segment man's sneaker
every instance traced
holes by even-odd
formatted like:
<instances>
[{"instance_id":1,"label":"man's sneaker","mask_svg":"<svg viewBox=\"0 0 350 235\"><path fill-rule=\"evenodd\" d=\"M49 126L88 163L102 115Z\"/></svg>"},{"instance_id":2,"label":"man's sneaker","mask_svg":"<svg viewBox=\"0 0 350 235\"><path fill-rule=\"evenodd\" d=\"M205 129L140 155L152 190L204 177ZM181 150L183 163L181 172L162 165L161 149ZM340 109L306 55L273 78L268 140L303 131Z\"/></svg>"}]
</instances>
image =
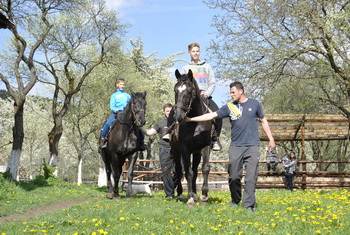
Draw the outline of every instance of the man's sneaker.
<instances>
[{"instance_id":1,"label":"man's sneaker","mask_svg":"<svg viewBox=\"0 0 350 235\"><path fill-rule=\"evenodd\" d=\"M162 138L163 140L168 141L170 140L170 134L169 133L165 134Z\"/></svg>"},{"instance_id":2,"label":"man's sneaker","mask_svg":"<svg viewBox=\"0 0 350 235\"><path fill-rule=\"evenodd\" d=\"M215 151L220 151L221 149L221 147L219 141L215 141L213 144L212 150Z\"/></svg>"},{"instance_id":3,"label":"man's sneaker","mask_svg":"<svg viewBox=\"0 0 350 235\"><path fill-rule=\"evenodd\" d=\"M230 206L232 209L236 209L238 206L239 205L234 202L232 202Z\"/></svg>"},{"instance_id":4,"label":"man's sneaker","mask_svg":"<svg viewBox=\"0 0 350 235\"><path fill-rule=\"evenodd\" d=\"M245 209L249 212L255 212L255 208L253 207L248 207Z\"/></svg>"}]
</instances>

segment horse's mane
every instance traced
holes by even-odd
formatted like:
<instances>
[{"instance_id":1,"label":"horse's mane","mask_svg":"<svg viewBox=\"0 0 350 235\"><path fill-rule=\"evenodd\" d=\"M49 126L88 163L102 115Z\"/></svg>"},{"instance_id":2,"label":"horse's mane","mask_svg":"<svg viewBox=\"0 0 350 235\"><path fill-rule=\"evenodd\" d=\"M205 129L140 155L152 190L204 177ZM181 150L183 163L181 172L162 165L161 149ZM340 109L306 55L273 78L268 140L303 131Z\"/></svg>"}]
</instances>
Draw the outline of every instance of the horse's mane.
<instances>
[{"instance_id":1,"label":"horse's mane","mask_svg":"<svg viewBox=\"0 0 350 235\"><path fill-rule=\"evenodd\" d=\"M128 115L130 108L131 110L131 105L133 100L141 97L142 98L144 97L144 93L140 92L135 92L137 93L131 92L131 98L124 109L124 111L122 112L120 116L120 120L121 122L123 121L124 123L127 113Z\"/></svg>"}]
</instances>

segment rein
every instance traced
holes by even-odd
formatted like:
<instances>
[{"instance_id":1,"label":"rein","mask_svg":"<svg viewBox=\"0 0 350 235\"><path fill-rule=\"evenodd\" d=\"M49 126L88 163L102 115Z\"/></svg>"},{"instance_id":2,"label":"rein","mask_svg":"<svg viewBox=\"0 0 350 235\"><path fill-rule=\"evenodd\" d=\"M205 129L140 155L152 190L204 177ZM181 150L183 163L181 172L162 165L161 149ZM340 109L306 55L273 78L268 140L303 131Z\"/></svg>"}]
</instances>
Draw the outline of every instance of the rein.
<instances>
[{"instance_id":1,"label":"rein","mask_svg":"<svg viewBox=\"0 0 350 235\"><path fill-rule=\"evenodd\" d=\"M213 112L203 100L202 102L203 104L206 109L206 112L203 113L212 113Z\"/></svg>"},{"instance_id":2,"label":"rein","mask_svg":"<svg viewBox=\"0 0 350 235\"><path fill-rule=\"evenodd\" d=\"M133 124L135 120L133 118L133 120L129 122L125 122L125 121L121 119L121 115L117 115L117 121L118 121L122 124ZM123 117L125 117L125 113L124 113Z\"/></svg>"},{"instance_id":3,"label":"rein","mask_svg":"<svg viewBox=\"0 0 350 235\"><path fill-rule=\"evenodd\" d=\"M178 105L177 103L175 106L175 108L179 108L183 110L186 114L191 110L191 107L193 99L192 97L189 104L187 107L182 105L183 104Z\"/></svg>"}]
</instances>

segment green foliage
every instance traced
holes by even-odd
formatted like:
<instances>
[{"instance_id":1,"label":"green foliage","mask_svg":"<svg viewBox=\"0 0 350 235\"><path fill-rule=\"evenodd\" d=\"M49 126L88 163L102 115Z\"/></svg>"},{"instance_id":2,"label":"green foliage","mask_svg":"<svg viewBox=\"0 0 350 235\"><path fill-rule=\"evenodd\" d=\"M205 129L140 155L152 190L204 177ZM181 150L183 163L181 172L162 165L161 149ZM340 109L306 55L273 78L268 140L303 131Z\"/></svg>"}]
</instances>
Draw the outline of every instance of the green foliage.
<instances>
[{"instance_id":1,"label":"green foliage","mask_svg":"<svg viewBox=\"0 0 350 235\"><path fill-rule=\"evenodd\" d=\"M51 177L55 177L54 176L53 174L56 169L56 168L51 166L46 163L44 159L43 160L43 164L44 178L47 179Z\"/></svg>"}]
</instances>

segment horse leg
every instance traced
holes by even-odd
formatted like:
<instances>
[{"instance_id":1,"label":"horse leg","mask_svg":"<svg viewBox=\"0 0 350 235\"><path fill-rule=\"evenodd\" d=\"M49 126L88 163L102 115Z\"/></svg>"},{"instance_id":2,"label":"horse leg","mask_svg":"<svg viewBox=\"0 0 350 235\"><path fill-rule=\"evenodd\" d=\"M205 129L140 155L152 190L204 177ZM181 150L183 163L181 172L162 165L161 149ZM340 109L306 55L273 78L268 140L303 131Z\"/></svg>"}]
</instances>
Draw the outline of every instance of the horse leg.
<instances>
[{"instance_id":1,"label":"horse leg","mask_svg":"<svg viewBox=\"0 0 350 235\"><path fill-rule=\"evenodd\" d=\"M210 153L210 147L208 146L202 150L203 162L202 166L203 178L202 193L200 198L202 202L208 202L209 199L208 194L209 188L208 184L208 180L210 169L209 159Z\"/></svg>"},{"instance_id":2,"label":"horse leg","mask_svg":"<svg viewBox=\"0 0 350 235\"><path fill-rule=\"evenodd\" d=\"M107 185L108 191L106 195L107 198L112 199L113 197L113 188L111 178L112 171L111 166L111 156L104 152L103 151L102 156L105 166L107 181Z\"/></svg>"},{"instance_id":3,"label":"horse leg","mask_svg":"<svg viewBox=\"0 0 350 235\"><path fill-rule=\"evenodd\" d=\"M137 158L137 156L138 152L136 152L134 153L128 157L129 161L129 166L127 175L128 183L127 193L127 197L130 198L132 197L132 186L133 176L134 166L136 162Z\"/></svg>"},{"instance_id":4,"label":"horse leg","mask_svg":"<svg viewBox=\"0 0 350 235\"><path fill-rule=\"evenodd\" d=\"M192 189L195 194L197 194L196 182L198 174L198 166L200 162L201 158L201 155L197 153L195 154L193 154L192 163L193 178L192 181Z\"/></svg>"},{"instance_id":5,"label":"horse leg","mask_svg":"<svg viewBox=\"0 0 350 235\"><path fill-rule=\"evenodd\" d=\"M183 173L181 161L181 154L175 151L172 153L174 157L175 169L174 175L173 177L174 187L176 187L177 195L177 200L179 201L183 201L183 194L182 196L183 190L181 180L183 176Z\"/></svg>"},{"instance_id":6,"label":"horse leg","mask_svg":"<svg viewBox=\"0 0 350 235\"><path fill-rule=\"evenodd\" d=\"M182 155L186 179L188 188L188 200L186 204L187 206L191 207L195 206L196 202L196 195L193 191L192 181L193 177L193 172L191 167L190 166L190 154L186 153L183 152Z\"/></svg>"},{"instance_id":7,"label":"horse leg","mask_svg":"<svg viewBox=\"0 0 350 235\"><path fill-rule=\"evenodd\" d=\"M113 199L119 199L121 198L119 194L119 181L121 173L121 171L124 161L119 158L115 152L115 156L113 161L114 163L112 164L113 172L114 185L113 190Z\"/></svg>"}]
</instances>

